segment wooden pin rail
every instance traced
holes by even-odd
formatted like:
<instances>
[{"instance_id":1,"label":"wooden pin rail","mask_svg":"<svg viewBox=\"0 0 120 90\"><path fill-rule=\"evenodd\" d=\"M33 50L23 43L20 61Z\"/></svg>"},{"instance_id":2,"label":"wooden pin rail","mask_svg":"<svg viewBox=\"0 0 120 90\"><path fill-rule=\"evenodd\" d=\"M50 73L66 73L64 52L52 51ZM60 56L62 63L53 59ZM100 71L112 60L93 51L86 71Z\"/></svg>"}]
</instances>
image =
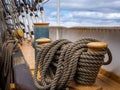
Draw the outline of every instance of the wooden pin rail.
<instances>
[{"instance_id":1,"label":"wooden pin rail","mask_svg":"<svg viewBox=\"0 0 120 90\"><path fill-rule=\"evenodd\" d=\"M74 82L73 82L69 84L70 90L120 90L120 77L116 75L114 75L112 75L113 76L112 78L114 78L114 77L115 76L119 79L118 80L117 83L115 79L113 79L111 79L111 78L110 74L111 75L111 73L105 71L107 70L102 69L101 68L100 72L97 77L96 83L92 86L84 86L77 84ZM25 57L26 60L29 66L32 73L33 73L34 69L34 50L30 43L28 43L24 41L23 44L23 46L20 46L22 52ZM95 43L90 43L92 44L88 44L89 50L90 51L94 51L94 49L97 50L94 48L93 50L93 46L97 44ZM98 47L96 47L98 51L99 50L102 46L102 48L105 47L103 48L107 47L107 44L103 43L101 44L99 43L99 49L98 48ZM109 75L107 75L108 73L109 73Z\"/></svg>"}]
</instances>

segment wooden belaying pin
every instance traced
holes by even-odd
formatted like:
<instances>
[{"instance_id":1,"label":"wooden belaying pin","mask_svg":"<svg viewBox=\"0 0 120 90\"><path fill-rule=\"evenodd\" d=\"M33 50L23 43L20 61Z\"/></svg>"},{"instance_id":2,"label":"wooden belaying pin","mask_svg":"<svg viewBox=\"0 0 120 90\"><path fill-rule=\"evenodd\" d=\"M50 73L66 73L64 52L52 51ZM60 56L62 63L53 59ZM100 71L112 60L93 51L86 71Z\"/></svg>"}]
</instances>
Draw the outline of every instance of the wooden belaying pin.
<instances>
[{"instance_id":1,"label":"wooden belaying pin","mask_svg":"<svg viewBox=\"0 0 120 90\"><path fill-rule=\"evenodd\" d=\"M87 44L88 48L88 52L96 52L104 49L107 48L108 44L104 42L91 42Z\"/></svg>"},{"instance_id":2,"label":"wooden belaying pin","mask_svg":"<svg viewBox=\"0 0 120 90\"><path fill-rule=\"evenodd\" d=\"M50 43L52 42L52 40L48 38L39 38L41 39L36 39L36 42L38 45L45 46Z\"/></svg>"}]
</instances>

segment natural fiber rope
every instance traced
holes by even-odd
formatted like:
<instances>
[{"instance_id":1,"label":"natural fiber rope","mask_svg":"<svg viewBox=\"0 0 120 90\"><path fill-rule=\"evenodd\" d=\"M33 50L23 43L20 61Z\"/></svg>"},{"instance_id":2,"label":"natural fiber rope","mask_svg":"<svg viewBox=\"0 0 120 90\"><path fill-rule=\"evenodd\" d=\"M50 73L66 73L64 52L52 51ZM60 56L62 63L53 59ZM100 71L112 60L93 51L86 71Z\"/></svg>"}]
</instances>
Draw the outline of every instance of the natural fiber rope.
<instances>
[{"instance_id":1,"label":"natural fiber rope","mask_svg":"<svg viewBox=\"0 0 120 90\"><path fill-rule=\"evenodd\" d=\"M73 43L67 40L63 39L62 40L58 40L44 47L41 47L41 48L38 53L36 61L34 76L34 81L37 88L41 90L54 90L58 89L61 90L65 89L68 83L73 80L81 84L87 85L91 85L94 83L100 67L103 63L104 64L104 55L109 51L108 56L109 56L109 60L105 64L109 64L111 62L112 58L110 51L107 48L101 51L97 52L87 52L88 47L87 46L88 43L91 42L95 42L98 40L92 39L83 39ZM40 74L41 77L39 82L37 79L37 76L39 70ZM38 69L39 68L41 69Z\"/></svg>"},{"instance_id":2,"label":"natural fiber rope","mask_svg":"<svg viewBox=\"0 0 120 90\"><path fill-rule=\"evenodd\" d=\"M13 77L12 74L12 65L13 67L12 63L13 65L12 61L12 57L13 51L15 48L17 44L17 41L13 40L9 40L7 41L3 44L2 51L2 60L0 62L0 72L2 73L1 78L3 82L2 85L2 89L5 90L10 90L11 77L12 78Z\"/></svg>"}]
</instances>

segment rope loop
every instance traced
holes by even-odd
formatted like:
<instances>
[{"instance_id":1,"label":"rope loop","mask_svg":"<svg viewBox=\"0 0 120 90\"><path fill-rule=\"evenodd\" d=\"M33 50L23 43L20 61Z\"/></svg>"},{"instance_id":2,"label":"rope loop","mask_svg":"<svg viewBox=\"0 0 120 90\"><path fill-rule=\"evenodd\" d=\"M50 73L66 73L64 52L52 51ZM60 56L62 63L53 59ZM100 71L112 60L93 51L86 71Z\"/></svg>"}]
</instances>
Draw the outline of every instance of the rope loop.
<instances>
[{"instance_id":1,"label":"rope loop","mask_svg":"<svg viewBox=\"0 0 120 90\"><path fill-rule=\"evenodd\" d=\"M108 56L108 60L107 61L103 63L103 65L107 65L111 63L112 61L112 54L109 48L106 48L107 54Z\"/></svg>"}]
</instances>

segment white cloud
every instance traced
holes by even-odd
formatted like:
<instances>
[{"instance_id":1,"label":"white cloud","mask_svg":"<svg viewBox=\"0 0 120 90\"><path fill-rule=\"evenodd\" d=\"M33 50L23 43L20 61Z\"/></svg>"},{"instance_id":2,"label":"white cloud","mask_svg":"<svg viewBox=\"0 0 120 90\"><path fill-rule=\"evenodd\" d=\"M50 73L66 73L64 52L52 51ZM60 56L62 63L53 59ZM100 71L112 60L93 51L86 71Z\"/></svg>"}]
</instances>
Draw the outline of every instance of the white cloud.
<instances>
[{"instance_id":1,"label":"white cloud","mask_svg":"<svg viewBox=\"0 0 120 90\"><path fill-rule=\"evenodd\" d=\"M74 17L84 17L96 19L120 19L120 13L110 13L96 12L84 11L85 12L81 11L83 12L79 11L81 12L77 11L76 11L69 14L71 15L69 16Z\"/></svg>"},{"instance_id":2,"label":"white cloud","mask_svg":"<svg viewBox=\"0 0 120 90\"><path fill-rule=\"evenodd\" d=\"M109 15L108 13L106 17L109 19L120 19L120 13L110 13Z\"/></svg>"},{"instance_id":3,"label":"white cloud","mask_svg":"<svg viewBox=\"0 0 120 90\"><path fill-rule=\"evenodd\" d=\"M120 5L120 0L98 0L100 1L96 0L76 0L78 1L72 0L60 0L61 2L61 25L68 26L83 26L81 25L86 26L102 26L100 25L109 26L116 26L120 25L120 9L119 11ZM49 23L50 21L51 25L56 25L57 13L57 0L50 0L45 6L46 13L46 17Z\"/></svg>"}]
</instances>

